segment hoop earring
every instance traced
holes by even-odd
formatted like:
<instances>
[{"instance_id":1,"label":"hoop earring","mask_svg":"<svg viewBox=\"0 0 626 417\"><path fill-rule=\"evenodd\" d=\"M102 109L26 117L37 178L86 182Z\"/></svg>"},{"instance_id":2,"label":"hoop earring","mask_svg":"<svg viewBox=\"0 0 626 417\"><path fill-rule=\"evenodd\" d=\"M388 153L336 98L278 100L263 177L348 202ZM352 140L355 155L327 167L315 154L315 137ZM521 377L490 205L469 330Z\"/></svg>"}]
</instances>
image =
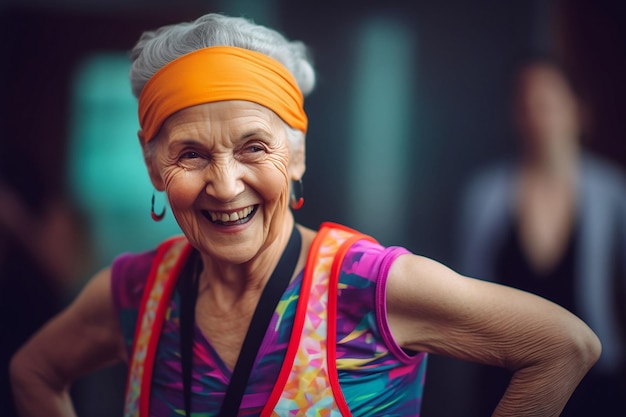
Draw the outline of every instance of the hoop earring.
<instances>
[{"instance_id":1,"label":"hoop earring","mask_svg":"<svg viewBox=\"0 0 626 417\"><path fill-rule=\"evenodd\" d=\"M290 195L290 205L293 210L298 210L302 207L304 202L303 193L303 184L301 179L296 180L292 180Z\"/></svg>"},{"instance_id":2,"label":"hoop earring","mask_svg":"<svg viewBox=\"0 0 626 417\"><path fill-rule=\"evenodd\" d=\"M164 218L166 210L165 205L163 208L161 212L162 213L157 214L154 209L155 203L155 195L154 190L152 195L151 202L151 216L154 221L157 222L161 221Z\"/></svg>"}]
</instances>

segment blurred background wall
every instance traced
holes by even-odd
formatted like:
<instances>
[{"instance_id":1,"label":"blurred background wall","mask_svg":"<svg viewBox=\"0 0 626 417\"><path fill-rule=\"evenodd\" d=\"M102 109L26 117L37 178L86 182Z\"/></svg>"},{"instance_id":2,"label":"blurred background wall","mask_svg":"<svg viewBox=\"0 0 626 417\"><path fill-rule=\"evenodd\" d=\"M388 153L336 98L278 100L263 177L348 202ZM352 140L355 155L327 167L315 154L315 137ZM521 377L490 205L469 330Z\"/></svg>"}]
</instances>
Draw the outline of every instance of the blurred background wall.
<instances>
[{"instance_id":1,"label":"blurred background wall","mask_svg":"<svg viewBox=\"0 0 626 417\"><path fill-rule=\"evenodd\" d=\"M150 249L160 238L179 232L170 214L164 223L152 223L149 213L152 190L143 164L137 139L136 105L127 82L128 51L144 30L197 17L209 11L246 16L309 44L318 70L318 86L305 105L311 123L307 137L307 171L304 178L306 205L295 217L310 228L330 219L375 235L383 244L397 244L454 266L456 204L465 179L486 164L516 151L510 115L511 72L523 57L536 52L553 53L565 63L584 98L591 117L584 141L588 149L626 167L626 80L626 14L620 0L494 0L338 1L62 0L6 0L0 4L0 41L4 47L0 76L0 302L3 377L0 415L11 416L6 375L7 358L38 326L67 303L91 275L120 252ZM463 382L463 366L450 360L432 357L423 416L462 416L470 389ZM78 412L86 416L112 416L121 410L124 368L118 366L81 381L74 389ZM165 197L157 195L157 204L165 204Z\"/></svg>"}]
</instances>

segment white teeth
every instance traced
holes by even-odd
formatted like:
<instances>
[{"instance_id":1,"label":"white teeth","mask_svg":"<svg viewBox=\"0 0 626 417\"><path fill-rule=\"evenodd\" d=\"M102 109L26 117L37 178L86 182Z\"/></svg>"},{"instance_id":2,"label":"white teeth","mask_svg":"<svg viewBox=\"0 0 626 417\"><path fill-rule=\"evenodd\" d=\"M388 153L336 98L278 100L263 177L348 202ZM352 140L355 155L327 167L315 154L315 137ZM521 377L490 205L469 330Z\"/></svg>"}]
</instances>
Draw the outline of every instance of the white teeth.
<instances>
[{"instance_id":1,"label":"white teeth","mask_svg":"<svg viewBox=\"0 0 626 417\"><path fill-rule=\"evenodd\" d=\"M209 211L209 213L212 221L216 221L227 222L237 221L246 217L253 211L253 207L251 206L245 208L231 213L227 213L223 212L222 213Z\"/></svg>"}]
</instances>

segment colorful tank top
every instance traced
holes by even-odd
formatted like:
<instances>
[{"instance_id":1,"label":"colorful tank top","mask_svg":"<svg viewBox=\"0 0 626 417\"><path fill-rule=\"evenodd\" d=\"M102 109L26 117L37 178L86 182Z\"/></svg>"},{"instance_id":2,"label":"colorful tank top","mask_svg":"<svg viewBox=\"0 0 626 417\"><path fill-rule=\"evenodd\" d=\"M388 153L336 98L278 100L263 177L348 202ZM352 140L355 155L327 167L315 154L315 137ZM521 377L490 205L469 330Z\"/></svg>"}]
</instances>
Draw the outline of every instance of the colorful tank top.
<instances>
[{"instance_id":1,"label":"colorful tank top","mask_svg":"<svg viewBox=\"0 0 626 417\"><path fill-rule=\"evenodd\" d=\"M384 248L375 242L360 238L346 246L341 256L335 256L338 245L329 244L316 246L317 237L311 250L325 254L317 257L315 268L307 266L290 285L283 295L261 345L242 403L239 416L319 416L418 416L426 367L426 353L405 353L393 340L386 321L385 288L387 274L393 261L407 250L396 247ZM173 286L155 351L146 353L154 356L154 367L150 376L149 401L150 416L184 416L178 329L178 292ZM136 326L147 278L158 268L175 261L174 257L155 264L158 250L139 254L125 254L114 261L112 276L113 298L119 312L129 356L143 334ZM231 373L196 326L194 337L194 351L192 385L192 416L217 416ZM317 235L341 233L350 229L326 223ZM319 270L328 270L325 280ZM325 334L336 336L328 341Z\"/></svg>"}]
</instances>

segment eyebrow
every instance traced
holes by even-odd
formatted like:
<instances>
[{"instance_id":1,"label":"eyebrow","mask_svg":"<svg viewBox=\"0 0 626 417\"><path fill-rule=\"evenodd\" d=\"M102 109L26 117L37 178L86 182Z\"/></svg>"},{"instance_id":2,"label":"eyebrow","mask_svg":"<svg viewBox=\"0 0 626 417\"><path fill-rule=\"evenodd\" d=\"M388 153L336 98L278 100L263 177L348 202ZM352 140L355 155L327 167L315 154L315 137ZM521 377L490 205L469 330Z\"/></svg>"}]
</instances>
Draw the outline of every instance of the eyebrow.
<instances>
[{"instance_id":1,"label":"eyebrow","mask_svg":"<svg viewBox=\"0 0 626 417\"><path fill-rule=\"evenodd\" d=\"M197 146L199 142L199 141L195 139L186 138L182 139L174 139L168 142L168 149L170 149L173 147Z\"/></svg>"},{"instance_id":2,"label":"eyebrow","mask_svg":"<svg viewBox=\"0 0 626 417\"><path fill-rule=\"evenodd\" d=\"M239 142L244 141L252 137L256 136L264 140L269 141L273 141L275 137L271 133L264 129L252 129L254 130L247 131L241 135L240 135L234 139L235 142Z\"/></svg>"},{"instance_id":3,"label":"eyebrow","mask_svg":"<svg viewBox=\"0 0 626 417\"><path fill-rule=\"evenodd\" d=\"M239 144L247 140L252 137L256 137L269 143L275 143L275 136L271 134L268 130L259 128L254 128L246 131L242 134L239 134L231 137L232 143ZM174 147L197 146L201 146L204 144L201 140L189 137L182 137L180 138L174 138L168 145L168 149L172 149Z\"/></svg>"}]
</instances>

